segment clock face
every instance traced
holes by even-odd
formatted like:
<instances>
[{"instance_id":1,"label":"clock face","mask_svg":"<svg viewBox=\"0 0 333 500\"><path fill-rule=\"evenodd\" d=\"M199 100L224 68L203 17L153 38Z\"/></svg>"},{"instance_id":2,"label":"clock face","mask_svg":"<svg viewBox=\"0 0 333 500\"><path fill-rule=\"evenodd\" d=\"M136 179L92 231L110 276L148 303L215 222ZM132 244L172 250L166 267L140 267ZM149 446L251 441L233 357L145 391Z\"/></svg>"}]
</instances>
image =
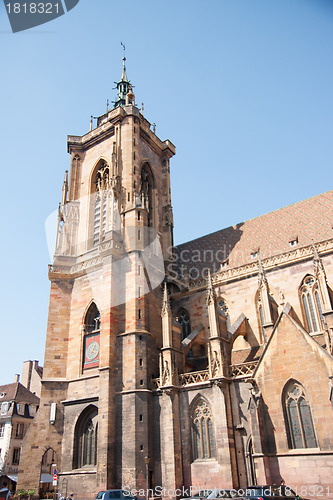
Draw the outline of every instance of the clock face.
<instances>
[{"instance_id":1,"label":"clock face","mask_svg":"<svg viewBox=\"0 0 333 500\"><path fill-rule=\"evenodd\" d=\"M99 348L99 344L95 341L92 341L88 346L86 350L86 358L90 360L90 361L95 359L98 356L100 347Z\"/></svg>"}]
</instances>

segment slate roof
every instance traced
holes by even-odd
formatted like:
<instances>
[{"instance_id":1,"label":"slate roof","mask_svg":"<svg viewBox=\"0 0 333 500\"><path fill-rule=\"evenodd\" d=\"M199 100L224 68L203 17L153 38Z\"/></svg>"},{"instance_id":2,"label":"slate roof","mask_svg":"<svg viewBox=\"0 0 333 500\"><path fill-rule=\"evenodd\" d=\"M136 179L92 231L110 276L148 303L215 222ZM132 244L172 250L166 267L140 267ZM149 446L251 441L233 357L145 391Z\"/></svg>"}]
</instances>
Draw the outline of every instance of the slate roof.
<instances>
[{"instance_id":1,"label":"slate roof","mask_svg":"<svg viewBox=\"0 0 333 500\"><path fill-rule=\"evenodd\" d=\"M200 272L205 268L209 267L213 272L217 272L220 268L221 261L228 260L228 267L238 267L256 261L252 254L260 248L260 255L262 259L285 253L294 249L310 245L312 241L317 242L333 238L333 190L327 192L247 221L238 224L177 246L175 252L178 258L177 264L183 263L188 269L197 268ZM297 238L298 242L296 247L290 247L290 241ZM192 278L196 279L194 275L189 274Z\"/></svg>"},{"instance_id":2,"label":"slate roof","mask_svg":"<svg viewBox=\"0 0 333 500\"><path fill-rule=\"evenodd\" d=\"M25 387L21 383L13 383L0 386L0 397L2 393L4 396L0 398L0 403L5 402L14 401L20 403L39 404L39 398L31 392Z\"/></svg>"}]
</instances>

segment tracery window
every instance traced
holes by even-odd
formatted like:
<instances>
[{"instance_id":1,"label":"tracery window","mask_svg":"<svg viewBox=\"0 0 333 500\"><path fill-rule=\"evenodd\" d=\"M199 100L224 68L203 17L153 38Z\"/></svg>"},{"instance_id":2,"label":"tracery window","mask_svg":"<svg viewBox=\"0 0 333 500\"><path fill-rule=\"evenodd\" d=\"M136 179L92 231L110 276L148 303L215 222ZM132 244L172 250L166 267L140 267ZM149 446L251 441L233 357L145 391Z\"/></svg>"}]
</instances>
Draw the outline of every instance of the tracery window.
<instances>
[{"instance_id":1,"label":"tracery window","mask_svg":"<svg viewBox=\"0 0 333 500\"><path fill-rule=\"evenodd\" d=\"M184 309L181 309L178 314L177 319L178 322L180 323L181 327L182 340L184 340L191 332L190 314Z\"/></svg>"},{"instance_id":2,"label":"tracery window","mask_svg":"<svg viewBox=\"0 0 333 500\"><path fill-rule=\"evenodd\" d=\"M93 466L97 464L97 448L98 426L98 411L95 406L91 406L83 411L78 420L75 428L73 458L73 468L79 468L87 466Z\"/></svg>"},{"instance_id":3,"label":"tracery window","mask_svg":"<svg viewBox=\"0 0 333 500\"><path fill-rule=\"evenodd\" d=\"M147 211L148 215L148 226L153 226L153 180L150 168L148 164L144 164L141 170L141 200L143 208Z\"/></svg>"},{"instance_id":4,"label":"tracery window","mask_svg":"<svg viewBox=\"0 0 333 500\"><path fill-rule=\"evenodd\" d=\"M192 434L193 456L194 460L197 459L213 458L215 454L213 427L211 411L205 400L199 400L199 401L194 408L192 414Z\"/></svg>"},{"instance_id":5,"label":"tracery window","mask_svg":"<svg viewBox=\"0 0 333 500\"><path fill-rule=\"evenodd\" d=\"M300 289L302 305L307 327L309 332L313 332L320 331L324 328L324 318L322 312L322 299L317 280L313 276L309 275L304 278L304 279Z\"/></svg>"},{"instance_id":6,"label":"tracery window","mask_svg":"<svg viewBox=\"0 0 333 500\"><path fill-rule=\"evenodd\" d=\"M87 369L99 366L100 340L100 332L101 324L100 313L94 301L89 307L85 317L84 324L84 332L83 355L83 369Z\"/></svg>"},{"instance_id":7,"label":"tracery window","mask_svg":"<svg viewBox=\"0 0 333 500\"><path fill-rule=\"evenodd\" d=\"M287 422L287 430L290 448L313 448L317 447L317 443L314 431L310 407L306 398L305 390L302 385L297 382L293 382L289 387L285 394L284 402L284 406Z\"/></svg>"},{"instance_id":8,"label":"tracery window","mask_svg":"<svg viewBox=\"0 0 333 500\"><path fill-rule=\"evenodd\" d=\"M99 163L99 167L95 175L93 187L94 216L93 219L93 246L94 246L103 241L105 237L105 233L109 230L110 218L110 202L111 204L110 176L109 165L103 161Z\"/></svg>"},{"instance_id":9,"label":"tracery window","mask_svg":"<svg viewBox=\"0 0 333 500\"><path fill-rule=\"evenodd\" d=\"M220 298L218 301L218 308L220 311L225 317L227 321L227 327L230 328L231 324L230 318L230 314L229 307L227 303L224 298Z\"/></svg>"}]
</instances>

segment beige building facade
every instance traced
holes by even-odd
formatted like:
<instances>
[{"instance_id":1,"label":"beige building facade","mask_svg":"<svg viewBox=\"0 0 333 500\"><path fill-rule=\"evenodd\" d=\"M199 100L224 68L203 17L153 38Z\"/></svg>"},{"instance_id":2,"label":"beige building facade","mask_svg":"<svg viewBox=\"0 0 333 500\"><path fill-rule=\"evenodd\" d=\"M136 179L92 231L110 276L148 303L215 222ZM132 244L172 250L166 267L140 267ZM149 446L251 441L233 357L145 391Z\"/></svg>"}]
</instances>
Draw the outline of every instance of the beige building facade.
<instances>
[{"instance_id":1,"label":"beige building facade","mask_svg":"<svg viewBox=\"0 0 333 500\"><path fill-rule=\"evenodd\" d=\"M21 451L24 437L36 414L39 406L39 398L34 394L28 390L19 381L18 374L14 383L2 385L0 387L0 478L7 481L7 483L14 491L17 482Z\"/></svg>"},{"instance_id":2,"label":"beige building facade","mask_svg":"<svg viewBox=\"0 0 333 500\"><path fill-rule=\"evenodd\" d=\"M20 463L19 488L38 488L43 457L51 450L57 465L59 490L66 486L80 498L92 498L100 490L115 488L145 489L148 484L155 496L182 496L182 487L244 488L251 484L287 483L308 499L313 491L333 498L333 440L331 432L333 421L332 293L333 279L333 191L173 248L173 222L170 185L170 161L176 149L169 140L161 141L138 107L124 65L115 107L98 119L96 127L83 136L68 136L71 169L65 175L59 212L55 258L49 269L51 290L40 410L28 432Z\"/></svg>"}]
</instances>

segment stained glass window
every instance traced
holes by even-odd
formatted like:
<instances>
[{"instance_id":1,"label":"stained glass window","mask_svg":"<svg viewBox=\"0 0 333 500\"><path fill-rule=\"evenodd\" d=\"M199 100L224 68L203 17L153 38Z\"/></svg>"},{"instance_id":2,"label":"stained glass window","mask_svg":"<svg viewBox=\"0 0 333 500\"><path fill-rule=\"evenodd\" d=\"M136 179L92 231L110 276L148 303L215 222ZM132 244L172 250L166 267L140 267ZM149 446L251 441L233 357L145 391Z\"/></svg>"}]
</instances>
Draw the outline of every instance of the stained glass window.
<instances>
[{"instance_id":1,"label":"stained glass window","mask_svg":"<svg viewBox=\"0 0 333 500\"><path fill-rule=\"evenodd\" d=\"M195 407L193 413L192 417L193 439L193 455L194 459L214 458L215 453L214 438L212 418L210 408L204 400L200 400Z\"/></svg>"},{"instance_id":2,"label":"stained glass window","mask_svg":"<svg viewBox=\"0 0 333 500\"><path fill-rule=\"evenodd\" d=\"M94 465L95 457L95 452L94 447L95 449L94 426L92 420L90 419L86 425L86 427L83 438L84 443L83 444L83 450L82 465Z\"/></svg>"},{"instance_id":3,"label":"stained glass window","mask_svg":"<svg viewBox=\"0 0 333 500\"><path fill-rule=\"evenodd\" d=\"M97 462L97 440L98 418L98 412L96 407L91 406L84 410L78 419L75 429L74 443L73 464L73 468L79 468L87 466L94 466Z\"/></svg>"},{"instance_id":4,"label":"stained glass window","mask_svg":"<svg viewBox=\"0 0 333 500\"><path fill-rule=\"evenodd\" d=\"M102 161L99 165L95 178L93 187L94 205L93 230L93 246L94 246L103 241L107 230L108 222L108 213L111 209L110 202L110 187L109 168L106 162Z\"/></svg>"},{"instance_id":5,"label":"stained glass window","mask_svg":"<svg viewBox=\"0 0 333 500\"><path fill-rule=\"evenodd\" d=\"M288 434L291 448L316 448L317 444L312 420L310 407L306 399L304 388L299 383L295 382L290 387L286 394L286 399L285 399L288 428Z\"/></svg>"},{"instance_id":6,"label":"stained glass window","mask_svg":"<svg viewBox=\"0 0 333 500\"><path fill-rule=\"evenodd\" d=\"M321 297L319 287L317 282L313 276L307 276L303 281L301 288L301 299L307 327L309 332L315 332L319 331L324 328L324 320L322 312Z\"/></svg>"}]
</instances>

